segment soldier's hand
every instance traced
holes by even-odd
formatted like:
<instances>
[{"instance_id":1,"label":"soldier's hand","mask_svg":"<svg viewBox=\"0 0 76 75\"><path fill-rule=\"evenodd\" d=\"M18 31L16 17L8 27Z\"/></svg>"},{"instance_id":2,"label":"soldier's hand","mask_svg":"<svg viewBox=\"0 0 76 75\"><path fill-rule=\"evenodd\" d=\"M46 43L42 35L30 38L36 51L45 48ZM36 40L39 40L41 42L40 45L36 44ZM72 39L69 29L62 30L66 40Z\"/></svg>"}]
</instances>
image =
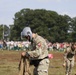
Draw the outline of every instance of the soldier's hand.
<instances>
[{"instance_id":1,"label":"soldier's hand","mask_svg":"<svg viewBox=\"0 0 76 75\"><path fill-rule=\"evenodd\" d=\"M26 52L22 52L21 55L24 56L26 55Z\"/></svg>"},{"instance_id":2,"label":"soldier's hand","mask_svg":"<svg viewBox=\"0 0 76 75\"><path fill-rule=\"evenodd\" d=\"M22 54L22 57L30 57L30 55L26 52L22 52L21 56Z\"/></svg>"},{"instance_id":3,"label":"soldier's hand","mask_svg":"<svg viewBox=\"0 0 76 75\"><path fill-rule=\"evenodd\" d=\"M65 67L66 65L66 63L63 63L62 66Z\"/></svg>"}]
</instances>

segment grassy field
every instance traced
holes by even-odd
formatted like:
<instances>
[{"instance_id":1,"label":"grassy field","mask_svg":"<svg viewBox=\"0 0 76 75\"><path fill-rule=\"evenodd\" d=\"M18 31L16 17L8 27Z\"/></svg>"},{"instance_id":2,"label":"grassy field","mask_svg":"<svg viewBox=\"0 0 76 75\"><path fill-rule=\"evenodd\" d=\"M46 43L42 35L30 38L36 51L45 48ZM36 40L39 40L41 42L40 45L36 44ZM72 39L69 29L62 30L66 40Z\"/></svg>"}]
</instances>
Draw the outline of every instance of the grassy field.
<instances>
[{"instance_id":1,"label":"grassy field","mask_svg":"<svg viewBox=\"0 0 76 75\"><path fill-rule=\"evenodd\" d=\"M8 51L4 50L6 51L0 51L0 75L18 75L18 66L20 58L21 51ZM49 52L52 53L54 56L54 58L52 59L50 59L49 74L50 75L65 75L65 68L62 66L63 62L63 52ZM76 62L75 60L75 65L73 69L73 75L75 75L76 73ZM32 65L31 70L32 72L33 67ZM76 57L75 58L76 60ZM32 73L32 75L33 75L33 74Z\"/></svg>"}]
</instances>

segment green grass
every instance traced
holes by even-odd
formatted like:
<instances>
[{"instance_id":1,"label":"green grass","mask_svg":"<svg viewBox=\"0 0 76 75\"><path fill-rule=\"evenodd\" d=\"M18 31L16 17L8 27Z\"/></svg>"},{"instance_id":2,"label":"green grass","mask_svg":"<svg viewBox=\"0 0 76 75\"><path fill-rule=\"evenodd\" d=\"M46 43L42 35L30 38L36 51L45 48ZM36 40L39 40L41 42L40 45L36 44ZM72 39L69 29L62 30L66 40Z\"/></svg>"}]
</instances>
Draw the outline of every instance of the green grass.
<instances>
[{"instance_id":1,"label":"green grass","mask_svg":"<svg viewBox=\"0 0 76 75\"><path fill-rule=\"evenodd\" d=\"M13 63L12 61L12 63L5 61L3 61L1 65L0 63L0 75L16 75L18 72L17 63Z\"/></svg>"},{"instance_id":2,"label":"green grass","mask_svg":"<svg viewBox=\"0 0 76 75\"><path fill-rule=\"evenodd\" d=\"M21 51L8 51L4 50L6 51L0 51L0 75L18 75L18 66L20 57ZM62 58L63 52L52 52L50 53L54 54L54 58L52 59L50 59L49 71L49 75L65 75L65 69L66 68L62 67L63 61L63 56ZM73 69L73 75L76 73L76 62L75 60L75 65ZM32 65L31 70L33 70L33 66ZM57 56L58 55L60 56ZM32 75L33 75L33 74L32 73Z\"/></svg>"}]
</instances>

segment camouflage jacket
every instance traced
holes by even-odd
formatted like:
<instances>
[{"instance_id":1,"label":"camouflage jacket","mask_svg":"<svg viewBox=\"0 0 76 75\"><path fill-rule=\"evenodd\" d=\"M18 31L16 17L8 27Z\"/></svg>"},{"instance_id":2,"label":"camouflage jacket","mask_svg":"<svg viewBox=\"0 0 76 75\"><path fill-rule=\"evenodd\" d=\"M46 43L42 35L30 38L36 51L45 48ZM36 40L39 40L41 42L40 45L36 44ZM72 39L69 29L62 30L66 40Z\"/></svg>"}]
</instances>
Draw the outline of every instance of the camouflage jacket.
<instances>
[{"instance_id":1,"label":"camouflage jacket","mask_svg":"<svg viewBox=\"0 0 76 75\"><path fill-rule=\"evenodd\" d=\"M33 60L38 59L42 59L48 56L48 49L47 44L45 39L37 34L36 35L35 39L34 37L32 43L31 42L31 46L30 50L32 51L28 51L29 56L30 54L31 59L35 59Z\"/></svg>"},{"instance_id":2,"label":"camouflage jacket","mask_svg":"<svg viewBox=\"0 0 76 75\"><path fill-rule=\"evenodd\" d=\"M73 52L71 49L71 47L67 47L65 52L64 55L65 60L68 59L72 60L73 59L76 52L76 48Z\"/></svg>"}]
</instances>

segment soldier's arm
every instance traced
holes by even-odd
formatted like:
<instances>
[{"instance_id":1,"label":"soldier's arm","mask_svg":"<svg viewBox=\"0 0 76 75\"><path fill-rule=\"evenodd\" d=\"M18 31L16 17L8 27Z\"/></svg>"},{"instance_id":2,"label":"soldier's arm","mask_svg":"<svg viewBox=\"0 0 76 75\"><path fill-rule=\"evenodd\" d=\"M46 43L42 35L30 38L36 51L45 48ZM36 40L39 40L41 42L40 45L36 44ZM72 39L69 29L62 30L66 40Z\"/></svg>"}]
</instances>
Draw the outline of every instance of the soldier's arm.
<instances>
[{"instance_id":1,"label":"soldier's arm","mask_svg":"<svg viewBox=\"0 0 76 75\"><path fill-rule=\"evenodd\" d=\"M66 65L67 55L67 51L65 51L63 55L63 67L67 66Z\"/></svg>"},{"instance_id":2,"label":"soldier's arm","mask_svg":"<svg viewBox=\"0 0 76 75\"><path fill-rule=\"evenodd\" d=\"M64 58L64 62L66 62L67 56L67 49L64 53L63 58Z\"/></svg>"},{"instance_id":3,"label":"soldier's arm","mask_svg":"<svg viewBox=\"0 0 76 75\"><path fill-rule=\"evenodd\" d=\"M35 57L40 57L38 56L42 54L42 51L43 45L40 41L36 46L36 49L32 51L30 51L26 52L30 55L29 56L34 58Z\"/></svg>"}]
</instances>

